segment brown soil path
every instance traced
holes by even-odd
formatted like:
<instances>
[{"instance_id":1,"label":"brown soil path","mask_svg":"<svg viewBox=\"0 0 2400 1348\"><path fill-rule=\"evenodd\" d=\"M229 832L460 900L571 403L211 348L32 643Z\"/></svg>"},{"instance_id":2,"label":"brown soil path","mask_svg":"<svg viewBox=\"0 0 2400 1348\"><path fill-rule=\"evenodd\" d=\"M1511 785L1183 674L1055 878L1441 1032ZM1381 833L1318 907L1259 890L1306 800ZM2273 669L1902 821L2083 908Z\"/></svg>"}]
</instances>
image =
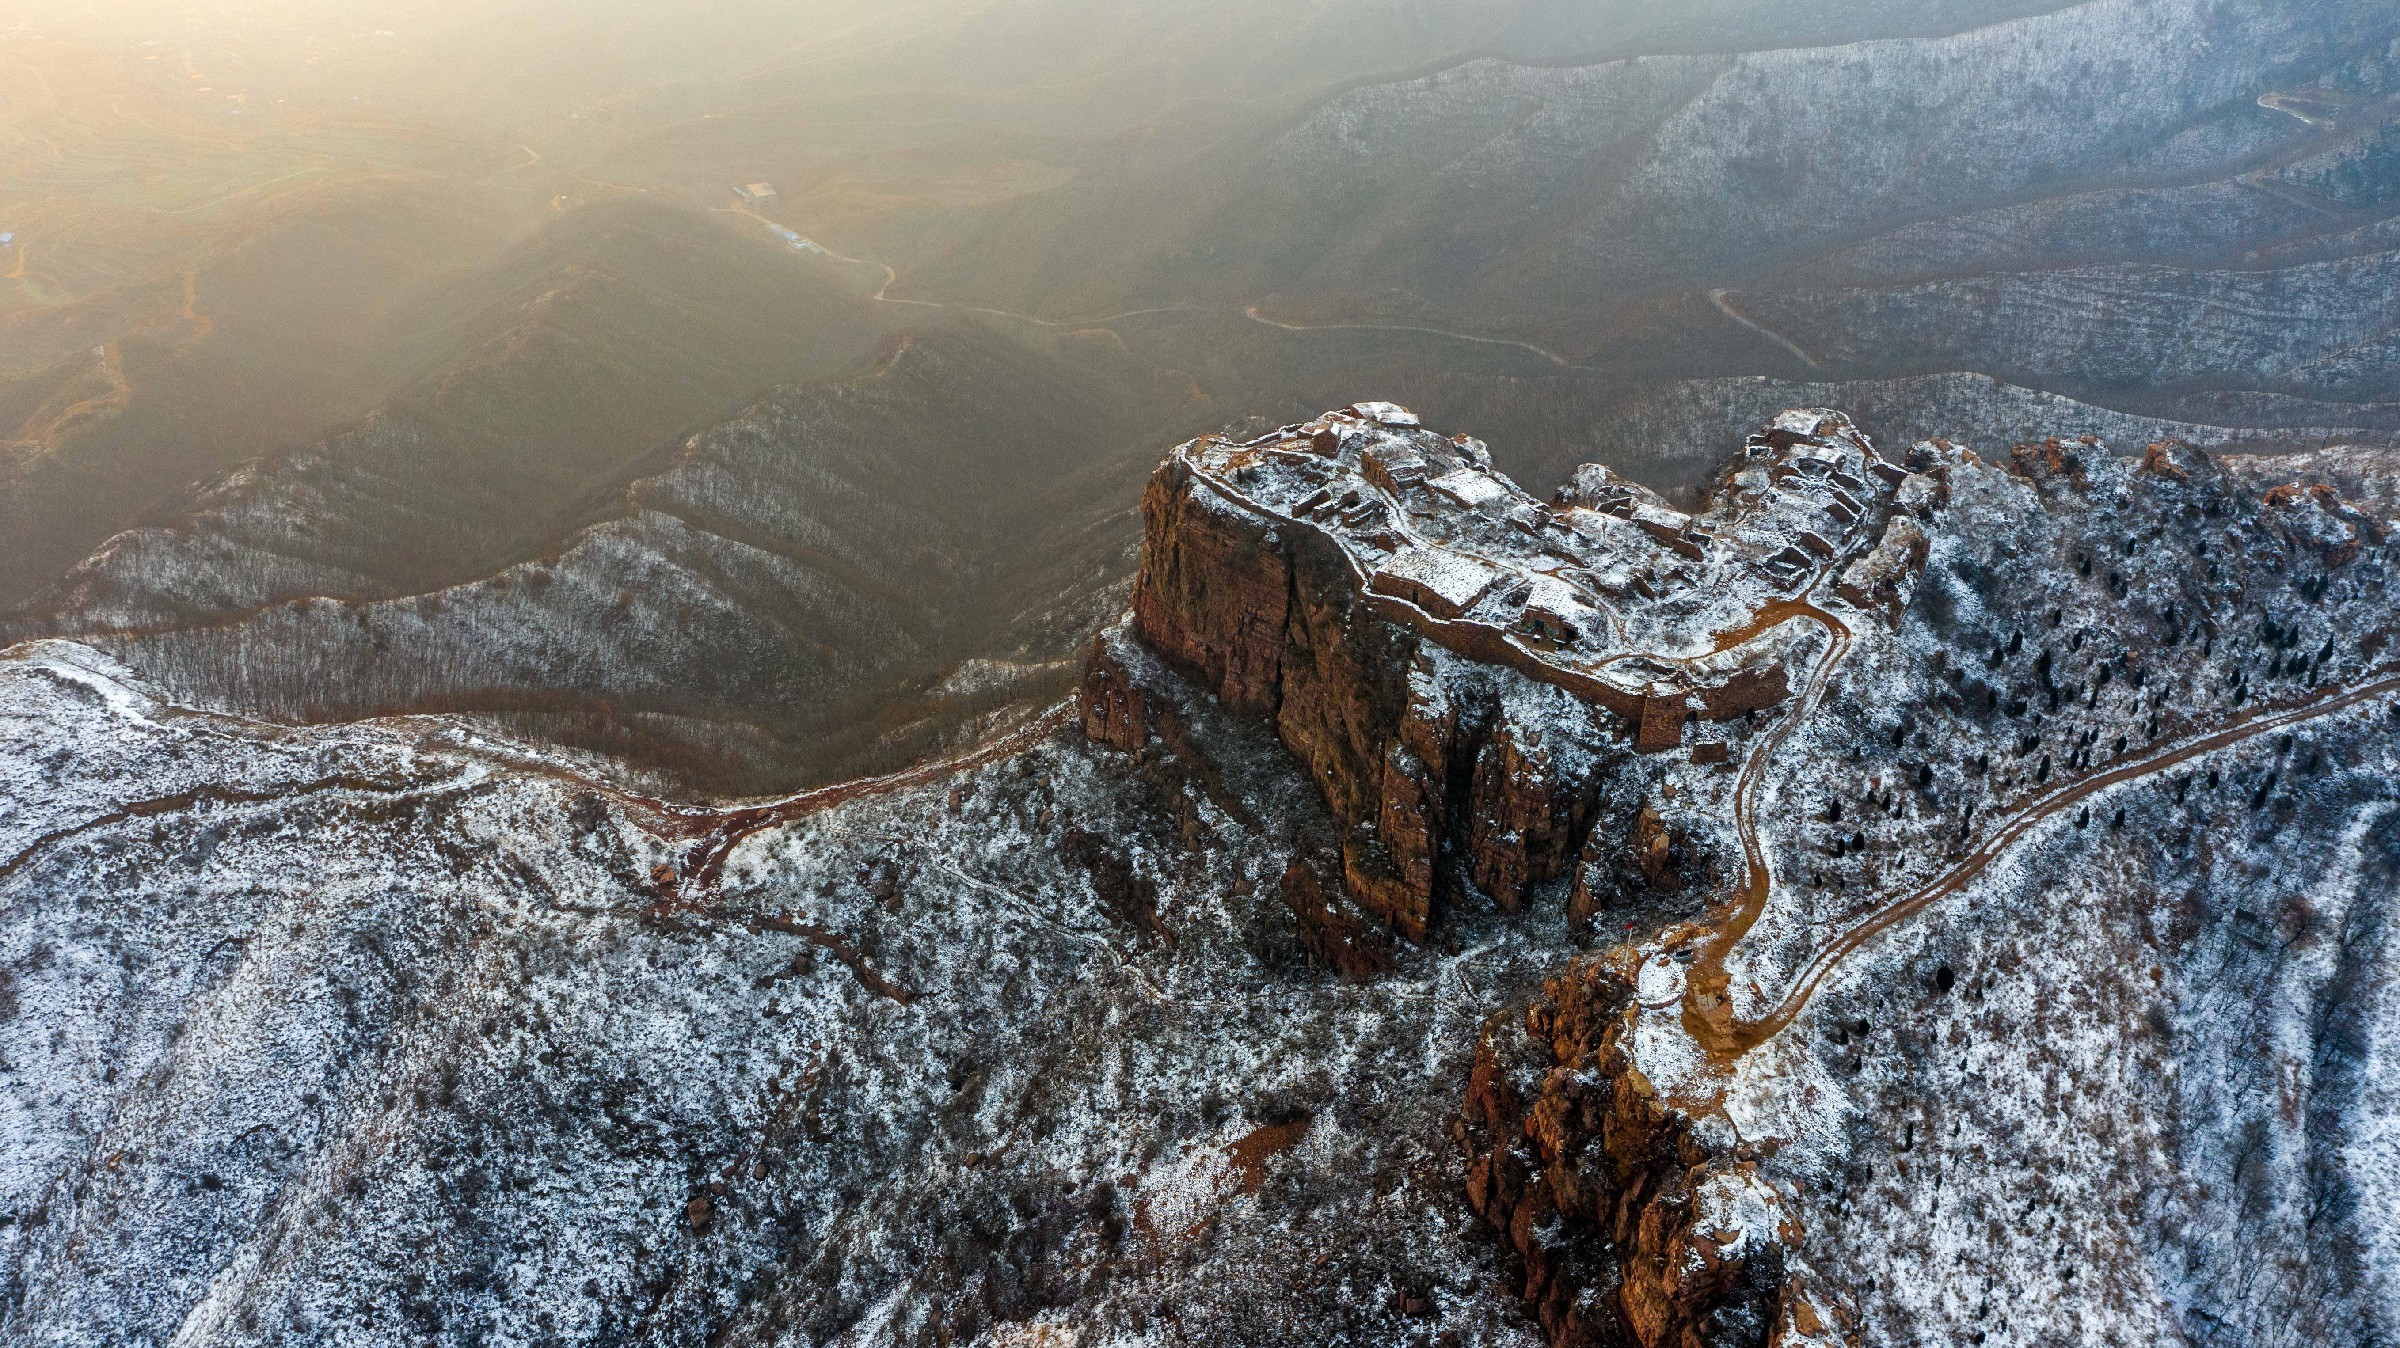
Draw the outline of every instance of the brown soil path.
<instances>
[{"instance_id":1,"label":"brown soil path","mask_svg":"<svg viewBox=\"0 0 2400 1348\"><path fill-rule=\"evenodd\" d=\"M1754 925L1772 892L1773 880L1756 835L1754 798L1765 761L1780 742L1780 734L1763 743L1746 766L1735 810L1747 869L1737 913L1695 963L1685 997L1684 1024L1693 1037L1719 1061L1735 1058L1773 1038L1792 1023L1829 976L1875 936L1967 886L2046 821L2111 787L2145 779L2207 754L2400 693L2400 673L2388 670L2359 682L2335 687L2296 702L2260 708L2216 727L2149 750L2095 774L2062 785L2022 806L1957 864L1931 882L1888 903L1847 928L1818 951L1777 1006L1754 1021L1735 1021L1725 996L1724 960L1734 943ZM1821 694L1820 681L1812 679L1810 707ZM1819 679L1830 669L1821 664Z\"/></svg>"}]
</instances>

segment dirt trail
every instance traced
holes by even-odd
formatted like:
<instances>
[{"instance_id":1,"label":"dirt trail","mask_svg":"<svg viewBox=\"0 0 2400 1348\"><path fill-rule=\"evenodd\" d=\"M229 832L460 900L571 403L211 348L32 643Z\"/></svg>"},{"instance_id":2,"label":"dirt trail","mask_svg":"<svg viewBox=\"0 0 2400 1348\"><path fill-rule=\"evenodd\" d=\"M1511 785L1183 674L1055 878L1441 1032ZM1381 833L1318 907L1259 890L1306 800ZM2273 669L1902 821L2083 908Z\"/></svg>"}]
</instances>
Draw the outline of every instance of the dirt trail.
<instances>
[{"instance_id":1,"label":"dirt trail","mask_svg":"<svg viewBox=\"0 0 2400 1348\"><path fill-rule=\"evenodd\" d=\"M840 782L788 796L739 806L675 800L639 791L541 756L490 743L445 745L445 749L515 773L545 778L589 791L615 803L653 836L686 845L670 887L670 898L698 912L702 896L717 892L727 859L741 841L768 828L802 819L850 801L910 789L1024 751L1055 734L1079 715L1071 700L1052 707L1024 726L959 755L923 763L889 774ZM289 733L287 727L261 726L268 734Z\"/></svg>"},{"instance_id":2,"label":"dirt trail","mask_svg":"<svg viewBox=\"0 0 2400 1348\"><path fill-rule=\"evenodd\" d=\"M116 415L131 404L133 389L125 374L118 344L110 341L98 349L95 372L104 386L102 390L61 407L44 405L10 438L0 427L0 444L30 445L42 449L54 448L65 435L82 425ZM75 385L87 385L87 379L77 378Z\"/></svg>"},{"instance_id":3,"label":"dirt trail","mask_svg":"<svg viewBox=\"0 0 2400 1348\"><path fill-rule=\"evenodd\" d=\"M375 778L357 774L340 774L304 783L270 788L203 786L166 796L124 803L94 817L42 834L0 864L0 883L4 883L46 852L62 844L120 823L180 813L208 805L236 807L284 803L320 795L340 793L390 800L425 797L474 787L484 780L468 772L423 783Z\"/></svg>"},{"instance_id":4,"label":"dirt trail","mask_svg":"<svg viewBox=\"0 0 2400 1348\"><path fill-rule=\"evenodd\" d=\"M1825 367L1807 351L1794 341L1773 329L1753 319L1735 307L1730 298L1733 292L1726 289L1714 289L1709 292L1710 303L1726 317L1777 344L1813 370L1823 371Z\"/></svg>"},{"instance_id":5,"label":"dirt trail","mask_svg":"<svg viewBox=\"0 0 2400 1348\"><path fill-rule=\"evenodd\" d=\"M1531 353L1562 369L1587 370L1595 367L1575 362L1548 348L1526 341L1475 335L1436 327L1420 325L1364 323L1329 323L1305 324L1282 321L1267 317L1254 305L1241 310L1243 316L1256 323L1287 332L1356 331L1431 335L1474 344L1507 347Z\"/></svg>"},{"instance_id":6,"label":"dirt trail","mask_svg":"<svg viewBox=\"0 0 2400 1348\"><path fill-rule=\"evenodd\" d=\"M840 253L813 239L816 250L827 258L852 265L880 270L884 278L877 291L867 298L872 302L900 306L954 311L1008 319L1052 330L1070 331L1081 328L1101 327L1126 319L1163 314L1219 312L1202 306L1176 305L1149 308L1093 317L1051 319L1010 310L948 302L891 297L888 292L898 283L898 273L890 264ZM730 211L741 215L749 212Z\"/></svg>"},{"instance_id":7,"label":"dirt trail","mask_svg":"<svg viewBox=\"0 0 2400 1348\"><path fill-rule=\"evenodd\" d=\"M651 803L671 810L680 831L700 837L701 843L682 868L681 882L711 892L718 888L727 859L741 841L768 828L793 822L853 800L918 787L1023 751L1056 733L1079 715L1071 701L1053 707L1029 725L959 756L924 763L892 774L840 783L770 802L728 810L697 812L687 807L665 807L663 801Z\"/></svg>"},{"instance_id":8,"label":"dirt trail","mask_svg":"<svg viewBox=\"0 0 2400 1348\"><path fill-rule=\"evenodd\" d=\"M2270 175L2273 170L2262 170L2241 176L2238 181L2251 189L2332 220L2342 219L2341 212L2323 200L2303 191L2274 180Z\"/></svg>"},{"instance_id":9,"label":"dirt trail","mask_svg":"<svg viewBox=\"0 0 2400 1348\"><path fill-rule=\"evenodd\" d=\"M212 333L214 329L214 319L198 309L197 285L198 273L197 268L183 276L183 293L180 317L188 326L188 333L179 345L185 347L195 344Z\"/></svg>"},{"instance_id":10,"label":"dirt trail","mask_svg":"<svg viewBox=\"0 0 2400 1348\"><path fill-rule=\"evenodd\" d=\"M1009 319L1052 330L1068 330L1101 327L1133 318L1172 314L1238 313L1249 321L1281 331L1297 333L1354 331L1429 335L1472 344L1511 348L1527 352L1561 369L1582 371L1599 368L1574 361L1551 349L1526 341L1466 333L1432 326L1370 323L1295 323L1268 317L1256 306L1165 305L1097 316L1052 319L1010 310L937 301L891 297L888 292L898 283L898 274L890 264L841 254L817 241L816 246L827 258L852 265L880 269L885 279L869 300L885 304L962 312Z\"/></svg>"},{"instance_id":11,"label":"dirt trail","mask_svg":"<svg viewBox=\"0 0 2400 1348\"><path fill-rule=\"evenodd\" d=\"M1726 964L1731 952L1764 914L1773 896L1773 873L1758 836L1757 811L1766 773L1795 729L1813 717L1829 691L1833 677L1853 646L1853 634L1848 626L1804 597L1762 611L1757 620L1725 636L1738 645L1782 621L1807 620L1822 626L1831 642L1811 674L1800 699L1746 757L1733 795L1734 825L1743 850L1744 870L1733 916L1710 937L1688 973L1682 1021L1693 1038L1714 1053L1739 1030L1731 1024Z\"/></svg>"},{"instance_id":12,"label":"dirt trail","mask_svg":"<svg viewBox=\"0 0 2400 1348\"><path fill-rule=\"evenodd\" d=\"M1754 1021L1734 1022L1725 996L1724 958L1762 913L1773 886L1756 833L1754 812L1755 777L1779 739L1764 744L1745 767L1736 820L1748 867L1737 917L1709 944L1687 985L1683 1023L1697 1041L1720 1061L1737 1057L1775 1037L1796 1018L1828 976L1875 936L1967 886L2042 823L2108 788L2150 777L2201 756L2400 692L2400 673L2386 672L2363 682L2337 687L2296 703L2260 709L2218 727L2148 751L2101 772L2060 786L2023 806L1948 872L1857 921L1820 949L1775 1008ZM1818 683L1811 681L1812 696L1821 695Z\"/></svg>"},{"instance_id":13,"label":"dirt trail","mask_svg":"<svg viewBox=\"0 0 2400 1348\"><path fill-rule=\"evenodd\" d=\"M2290 116L2315 129L2328 130L2337 128L2340 124L2338 120L2320 116L2303 109L2303 100L2282 92L2271 92L2260 96L2256 101L2260 107Z\"/></svg>"}]
</instances>

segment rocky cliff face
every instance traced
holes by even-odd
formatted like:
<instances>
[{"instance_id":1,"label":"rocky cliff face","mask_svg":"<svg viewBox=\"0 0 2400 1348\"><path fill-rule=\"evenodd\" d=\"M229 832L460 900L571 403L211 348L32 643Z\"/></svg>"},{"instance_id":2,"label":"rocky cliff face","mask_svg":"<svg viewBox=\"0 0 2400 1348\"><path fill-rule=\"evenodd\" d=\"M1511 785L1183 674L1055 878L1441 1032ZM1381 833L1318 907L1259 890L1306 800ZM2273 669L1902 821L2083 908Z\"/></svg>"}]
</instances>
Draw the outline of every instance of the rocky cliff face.
<instances>
[{"instance_id":1,"label":"rocky cliff face","mask_svg":"<svg viewBox=\"0 0 2400 1348\"><path fill-rule=\"evenodd\" d=\"M1150 646L1190 671L1233 713L1268 717L1345 827L1343 878L1349 897L1409 939L1423 942L1440 904L1465 896L1512 910L1579 860L1601 869L1628 851L1647 888L1678 892L1695 860L1638 796L1649 779L1634 757L1668 753L1722 763L1729 751L1722 725L1756 719L1787 700L1791 682L1773 641L1746 640L1774 587L1883 527L1843 580L1864 603L1901 603L1924 556L1922 530L1891 513L1890 498L1912 475L1884 459L1839 415L1793 415L1752 441L1716 508L1695 518L1603 468L1588 468L1551 503L1535 501L1493 468L1480 443L1440 438L1390 404L1365 404L1246 444L1200 441L1168 460L1145 495L1145 564L1134 593L1135 628ZM1692 659L1659 660L1649 647L1664 640L1707 647Z\"/></svg>"},{"instance_id":2,"label":"rocky cliff face","mask_svg":"<svg viewBox=\"0 0 2400 1348\"><path fill-rule=\"evenodd\" d=\"M1244 443L1207 437L1170 454L1145 497L1146 558L1130 617L1092 647L1074 703L967 758L781 800L722 807L657 799L440 717L296 731L176 708L88 648L43 642L0 659L0 1343L1254 1344L1731 1345L2375 1342L2400 1326L2387 1062L2400 1033L2390 914L2400 891L2400 654L2387 459L2354 453L2248 467L2165 444L2126 458L2093 443L1879 448L1838 413L1786 412L1736 450L1696 514L1593 466L1543 502L1394 405L1363 404Z\"/></svg>"}]
</instances>

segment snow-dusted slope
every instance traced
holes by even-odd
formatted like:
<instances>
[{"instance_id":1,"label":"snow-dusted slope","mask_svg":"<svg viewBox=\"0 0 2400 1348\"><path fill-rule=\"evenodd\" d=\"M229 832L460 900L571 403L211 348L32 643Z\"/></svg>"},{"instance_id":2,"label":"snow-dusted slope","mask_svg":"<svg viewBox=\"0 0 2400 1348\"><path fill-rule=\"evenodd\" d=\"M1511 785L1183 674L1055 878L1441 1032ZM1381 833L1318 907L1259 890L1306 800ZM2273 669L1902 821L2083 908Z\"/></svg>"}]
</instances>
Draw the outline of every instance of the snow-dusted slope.
<instances>
[{"instance_id":1,"label":"snow-dusted slope","mask_svg":"<svg viewBox=\"0 0 2400 1348\"><path fill-rule=\"evenodd\" d=\"M1078 249L1158 248L1161 279L1183 286L1221 276L1252 296L1424 304L1450 318L1552 334L1570 348L1602 341L1588 326L1605 304L1670 286L1701 286L1821 252L1846 272L1951 272L2098 254L2120 260L2231 253L2288 236L2321 233L2346 210L2381 214L2390 165L2350 142L2383 122L2378 100L2392 94L2394 19L2385 7L2353 0L2095 0L1951 35L1575 64L1479 59L1344 90L1210 167L1229 176L1202 211L1180 210L1158 226L1190 238L1109 237L1128 209L1101 185L1062 194L1093 213L1095 235L1054 241L1056 283L1073 291ZM2329 101L2308 120L2258 103L2278 90L2324 87ZM2243 174L2289 169L2286 195L2241 184ZM1080 280L1085 289L1124 279L1105 270Z\"/></svg>"},{"instance_id":2,"label":"snow-dusted slope","mask_svg":"<svg viewBox=\"0 0 2400 1348\"><path fill-rule=\"evenodd\" d=\"M1345 89L1187 166L1092 174L998 217L980 242L919 261L911 283L1062 317L1192 304L1289 326L1325 353L1408 339L1464 368L1504 350L1531 356L1521 386L1478 403L1463 383L1368 381L1486 430L1504 462L1548 478L1570 466L1486 409L1548 403L1562 422L1604 420L1625 402L1706 396L1730 377L1850 385L1960 373L2163 423L2283 432L2285 444L2318 443L2325 428L2374 427L2400 394L2400 347L2395 346L2400 16L2372 0L2093 0L1945 36L1555 64L1489 56ZM1923 430L2001 438L2002 428L1963 419ZM1585 452L1609 458L1629 447L1594 438Z\"/></svg>"},{"instance_id":3,"label":"snow-dusted slope","mask_svg":"<svg viewBox=\"0 0 2400 1348\"><path fill-rule=\"evenodd\" d=\"M1515 261L1528 238L1543 240L1539 257L1586 292L1688 275L1749 255L1833 241L1868 227L2121 173L2136 153L2168 172L2218 165L2299 131L2259 116L2217 128L2212 121L2281 83L2313 76L2355 51L2377 57L2389 18L2362 4L2261 3L2257 0L2104 0L1943 38L1882 41L1709 57L1662 57L1575 68L1476 60L1417 80L1368 86L1341 96L1279 140L1259 174L1300 197L1307 183L1341 201L1343 189L1384 188L1401 198L1371 242L1389 248L1471 212L1471 203L1510 201L1511 211L1483 211L1478 242Z\"/></svg>"},{"instance_id":4,"label":"snow-dusted slope","mask_svg":"<svg viewBox=\"0 0 2400 1348\"><path fill-rule=\"evenodd\" d=\"M437 710L505 715L521 728L740 791L826 778L873 759L901 717L884 714L965 656L995 652L1056 661L1093 625L1078 612L1123 571L1127 529L1085 531L1137 472L1122 380L983 333L955 331L915 336L877 371L837 384L786 389L686 439L587 507L593 519L539 550L457 540L508 495L482 479L451 480L424 426L384 419L318 450L245 468L171 523L119 534L43 598L43 616L15 626L98 644L186 700L294 722ZM462 578L391 573L409 559L440 558L456 571L460 556L483 558Z\"/></svg>"},{"instance_id":5,"label":"snow-dusted slope","mask_svg":"<svg viewBox=\"0 0 2400 1348\"><path fill-rule=\"evenodd\" d=\"M2262 408L2236 401L2213 409L2227 418L2220 422L2200 422L2126 413L1980 375L1954 372L1883 380L1808 382L1760 377L1685 381L1626 400L1589 425L1584 434L1602 461L1656 464L1654 475L1704 481L1728 444L1788 406L1843 407L1881 443L1908 443L1971 428L1974 442L1995 447L2093 435L2113 445L2138 446L2168 439L2237 454L2284 451L2296 444L2385 444L2400 439L2400 404L2362 405L2311 403L2286 398ZM2361 450L2360 454L2388 456L2389 451Z\"/></svg>"},{"instance_id":6,"label":"snow-dusted slope","mask_svg":"<svg viewBox=\"0 0 2400 1348\"><path fill-rule=\"evenodd\" d=\"M2252 483L2201 450L2050 440L1987 458L1949 440L1880 448L1837 413L1787 411L1745 444L1692 515L1595 465L1543 503L1494 470L1483 448L1383 403L1175 451L1152 482L1134 617L1096 641L1075 704L967 758L787 799L721 807L656 800L440 717L296 730L176 707L91 647L47 641L0 654L0 1343L1477 1344L2374 1343L2400 1323L2394 1291L2391 911L2400 897L2400 624L2391 522L2341 494L2390 478L2389 457L2353 449L2251 463Z\"/></svg>"},{"instance_id":7,"label":"snow-dusted slope","mask_svg":"<svg viewBox=\"0 0 2400 1348\"><path fill-rule=\"evenodd\" d=\"M1459 954L1408 953L1392 975L1360 987L1309 967L1281 894L1285 867L1323 826L1301 780L1256 732L1191 706L1247 827L1185 780L1064 734L1007 757L795 816L734 846L718 884L687 875L721 820L662 811L436 721L290 731L172 709L88 648L49 642L0 657L0 1340L11 1344L518 1343L1030 1342L1043 1323L1155 1342L1465 1333L1480 1343L1532 1341L1488 1290L1497 1266L1457 1199L1461 1161L1443 1136L1488 999L1557 958L1558 921L1473 933Z\"/></svg>"}]
</instances>

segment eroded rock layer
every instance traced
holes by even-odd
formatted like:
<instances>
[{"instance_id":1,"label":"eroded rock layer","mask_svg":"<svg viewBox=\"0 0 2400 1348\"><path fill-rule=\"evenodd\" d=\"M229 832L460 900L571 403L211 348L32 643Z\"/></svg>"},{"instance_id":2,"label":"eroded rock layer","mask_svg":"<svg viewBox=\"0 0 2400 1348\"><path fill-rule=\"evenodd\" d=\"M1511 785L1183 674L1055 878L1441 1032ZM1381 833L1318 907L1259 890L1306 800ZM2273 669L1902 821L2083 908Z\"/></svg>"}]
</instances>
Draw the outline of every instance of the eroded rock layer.
<instances>
[{"instance_id":1,"label":"eroded rock layer","mask_svg":"<svg viewBox=\"0 0 2400 1348\"><path fill-rule=\"evenodd\" d=\"M1791 676L1773 628L1776 607L1833 556L1855 553L1841 584L1864 604L1902 604L1925 555L1923 531L1905 512L1930 500L1931 481L1883 457L1837 413L1795 413L1753 440L1727 474L1712 509L1695 517L1594 465L1547 502L1536 501L1495 470L1480 443L1439 437L1390 404L1366 404L1241 445L1209 438L1178 449L1145 493L1145 563L1134 594L1136 626L1146 642L1199 677L1234 713L1269 717L1345 825L1343 880L1351 897L1410 939L1423 941L1443 899L1467 891L1512 909L1583 856L1603 815L1621 831L1585 860L1601 866L1631 847L1650 886L1674 890L1657 817L1622 808L1645 777L1628 756L1671 753L1714 764L1731 761L1725 724L1755 720L1789 698Z\"/></svg>"}]
</instances>

